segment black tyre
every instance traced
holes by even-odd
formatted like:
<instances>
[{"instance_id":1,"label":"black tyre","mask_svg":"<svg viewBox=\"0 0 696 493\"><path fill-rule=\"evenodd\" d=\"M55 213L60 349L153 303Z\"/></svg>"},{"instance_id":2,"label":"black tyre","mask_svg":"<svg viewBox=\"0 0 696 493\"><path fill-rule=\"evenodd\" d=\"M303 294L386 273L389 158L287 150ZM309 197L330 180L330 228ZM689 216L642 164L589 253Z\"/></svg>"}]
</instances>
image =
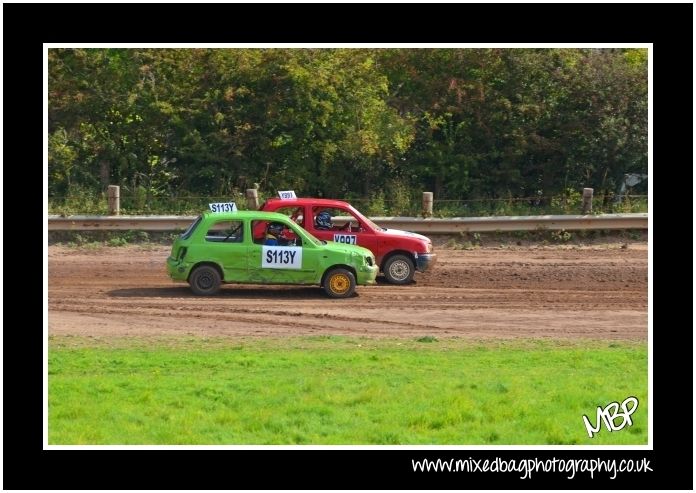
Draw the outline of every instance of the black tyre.
<instances>
[{"instance_id":1,"label":"black tyre","mask_svg":"<svg viewBox=\"0 0 696 493\"><path fill-rule=\"evenodd\" d=\"M352 272L342 268L334 268L327 273L324 279L323 287L328 296L334 298L345 298L349 297L354 293L356 286L356 281Z\"/></svg>"},{"instance_id":2,"label":"black tyre","mask_svg":"<svg viewBox=\"0 0 696 493\"><path fill-rule=\"evenodd\" d=\"M213 295L219 291L221 283L221 278L219 272L214 266L204 265L195 268L189 278L190 288L195 294L205 296Z\"/></svg>"},{"instance_id":3,"label":"black tyre","mask_svg":"<svg viewBox=\"0 0 696 493\"><path fill-rule=\"evenodd\" d=\"M412 281L415 271L413 260L406 255L398 254L390 257L384 264L383 272L386 279L389 283L396 284L407 284Z\"/></svg>"}]
</instances>

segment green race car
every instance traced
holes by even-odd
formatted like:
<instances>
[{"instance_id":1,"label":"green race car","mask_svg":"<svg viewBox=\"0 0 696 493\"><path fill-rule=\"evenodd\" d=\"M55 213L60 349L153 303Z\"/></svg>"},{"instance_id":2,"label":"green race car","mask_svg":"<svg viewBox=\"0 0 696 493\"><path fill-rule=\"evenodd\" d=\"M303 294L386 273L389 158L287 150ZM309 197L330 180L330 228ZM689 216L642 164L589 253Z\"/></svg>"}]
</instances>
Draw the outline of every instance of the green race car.
<instances>
[{"instance_id":1,"label":"green race car","mask_svg":"<svg viewBox=\"0 0 696 493\"><path fill-rule=\"evenodd\" d=\"M174 243L167 261L167 272L173 280L189 282L192 292L199 295L212 295L218 291L222 283L278 284L320 285L330 297L345 298L353 295L356 285L374 284L379 269L371 251L363 247L319 240L296 224L283 214L258 211L236 211L232 212L206 212L199 216ZM266 232L254 238L253 231Z\"/></svg>"}]
</instances>

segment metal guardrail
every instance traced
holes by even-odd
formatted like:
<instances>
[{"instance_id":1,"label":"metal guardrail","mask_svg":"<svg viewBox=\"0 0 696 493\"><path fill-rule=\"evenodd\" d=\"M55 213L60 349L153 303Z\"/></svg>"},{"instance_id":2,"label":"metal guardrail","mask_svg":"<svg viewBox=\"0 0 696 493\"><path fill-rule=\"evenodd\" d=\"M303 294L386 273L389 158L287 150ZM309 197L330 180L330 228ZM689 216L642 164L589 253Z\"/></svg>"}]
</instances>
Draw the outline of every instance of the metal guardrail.
<instances>
[{"instance_id":1,"label":"metal guardrail","mask_svg":"<svg viewBox=\"0 0 696 493\"><path fill-rule=\"evenodd\" d=\"M648 213L631 213L627 214L575 215L513 216L450 218L375 217L370 218L377 224L383 227L422 233L441 234L465 232L496 232L547 230L585 230L648 229ZM68 216L48 215L48 231L142 230L149 231L168 231L183 230L194 220L196 216ZM336 222L347 221L349 217L335 217Z\"/></svg>"}]
</instances>

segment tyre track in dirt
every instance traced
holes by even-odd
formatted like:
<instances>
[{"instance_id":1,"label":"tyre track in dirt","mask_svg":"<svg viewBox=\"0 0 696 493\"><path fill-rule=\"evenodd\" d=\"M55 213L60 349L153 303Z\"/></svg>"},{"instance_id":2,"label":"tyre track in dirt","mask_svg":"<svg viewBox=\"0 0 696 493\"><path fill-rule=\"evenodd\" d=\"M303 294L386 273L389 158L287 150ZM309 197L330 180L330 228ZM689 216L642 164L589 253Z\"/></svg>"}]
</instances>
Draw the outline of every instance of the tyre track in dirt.
<instances>
[{"instance_id":1,"label":"tyre track in dirt","mask_svg":"<svg viewBox=\"0 0 696 493\"><path fill-rule=\"evenodd\" d=\"M358 296L345 300L329 300L317 287L227 285L218 296L207 298L195 297L185 284L170 282L164 267L168 247L137 247L83 249L49 246L48 273L48 322L50 335L117 336L184 335L219 336L271 336L339 334L379 337L414 337L426 335L449 337L496 338L538 337L555 338L647 339L647 247L642 243L623 248L539 248L456 250L440 249L438 263L430 273L417 274L415 283L408 286L377 285L357 288Z\"/></svg>"}]
</instances>

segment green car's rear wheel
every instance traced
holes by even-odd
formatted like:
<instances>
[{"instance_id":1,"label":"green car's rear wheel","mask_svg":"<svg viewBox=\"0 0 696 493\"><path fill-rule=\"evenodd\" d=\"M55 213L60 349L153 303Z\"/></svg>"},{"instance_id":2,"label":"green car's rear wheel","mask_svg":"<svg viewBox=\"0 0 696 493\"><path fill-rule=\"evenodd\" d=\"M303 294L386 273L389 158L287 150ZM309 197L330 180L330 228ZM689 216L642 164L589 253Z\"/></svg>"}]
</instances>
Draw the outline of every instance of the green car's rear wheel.
<instances>
[{"instance_id":1,"label":"green car's rear wheel","mask_svg":"<svg viewBox=\"0 0 696 493\"><path fill-rule=\"evenodd\" d=\"M209 265L203 265L194 269L189 278L189 283L192 290L195 294L206 296L215 294L219 291L221 283L221 278L217 269Z\"/></svg>"}]
</instances>

